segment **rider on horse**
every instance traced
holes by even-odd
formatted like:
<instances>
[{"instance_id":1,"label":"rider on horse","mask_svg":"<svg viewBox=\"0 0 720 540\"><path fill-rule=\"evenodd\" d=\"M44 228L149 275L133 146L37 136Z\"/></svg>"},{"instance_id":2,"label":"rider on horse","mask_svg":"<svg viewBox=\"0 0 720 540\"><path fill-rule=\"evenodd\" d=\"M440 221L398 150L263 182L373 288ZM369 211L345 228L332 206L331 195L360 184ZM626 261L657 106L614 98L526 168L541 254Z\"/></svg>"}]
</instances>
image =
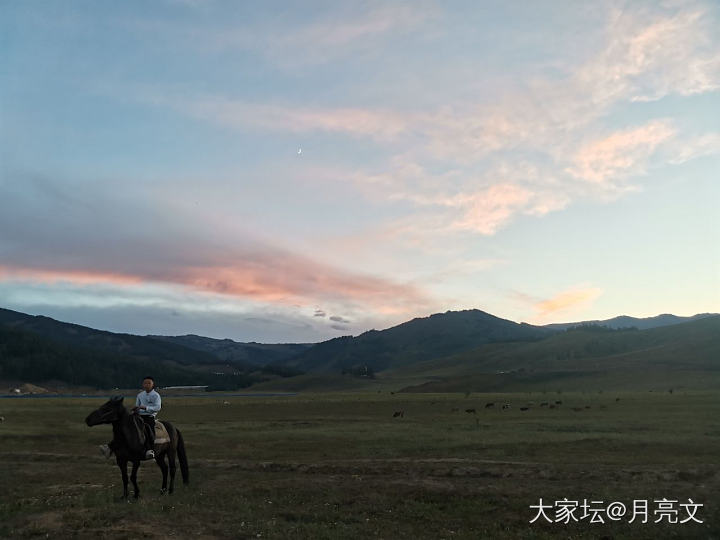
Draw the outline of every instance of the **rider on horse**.
<instances>
[{"instance_id":1,"label":"rider on horse","mask_svg":"<svg viewBox=\"0 0 720 540\"><path fill-rule=\"evenodd\" d=\"M155 385L153 377L147 375L142 382L143 390L137 395L136 404L132 411L142 419L146 427L145 431L146 435L145 440L145 459L154 459L155 423L156 414L161 410L161 398L157 391L154 389ZM117 448L117 444L114 439L109 444L100 446L100 452L108 459Z\"/></svg>"}]
</instances>

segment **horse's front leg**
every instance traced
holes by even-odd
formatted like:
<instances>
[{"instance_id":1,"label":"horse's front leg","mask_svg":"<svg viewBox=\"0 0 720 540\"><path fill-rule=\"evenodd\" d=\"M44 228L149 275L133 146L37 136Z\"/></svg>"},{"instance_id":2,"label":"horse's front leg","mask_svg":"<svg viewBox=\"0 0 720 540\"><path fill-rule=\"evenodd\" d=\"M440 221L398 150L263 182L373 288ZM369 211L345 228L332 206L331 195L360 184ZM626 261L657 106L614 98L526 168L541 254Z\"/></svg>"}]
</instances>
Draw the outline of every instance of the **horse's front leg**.
<instances>
[{"instance_id":1,"label":"horse's front leg","mask_svg":"<svg viewBox=\"0 0 720 540\"><path fill-rule=\"evenodd\" d=\"M162 479L161 494L165 494L167 487L168 469L163 455L158 452L157 456L156 456L155 460L157 464L160 468L162 472ZM171 491L172 493L172 486Z\"/></svg>"},{"instance_id":2,"label":"horse's front leg","mask_svg":"<svg viewBox=\"0 0 720 540\"><path fill-rule=\"evenodd\" d=\"M133 464L130 478L133 484L134 488L134 495L135 499L139 498L140 490L137 481L137 473L140 465L140 461L133 461L132 464Z\"/></svg>"},{"instance_id":3,"label":"horse's front leg","mask_svg":"<svg viewBox=\"0 0 720 540\"><path fill-rule=\"evenodd\" d=\"M123 496L126 500L129 496L128 487L127 461L128 460L122 460L118 458L117 461L118 466L120 469L122 478L123 486Z\"/></svg>"}]
</instances>

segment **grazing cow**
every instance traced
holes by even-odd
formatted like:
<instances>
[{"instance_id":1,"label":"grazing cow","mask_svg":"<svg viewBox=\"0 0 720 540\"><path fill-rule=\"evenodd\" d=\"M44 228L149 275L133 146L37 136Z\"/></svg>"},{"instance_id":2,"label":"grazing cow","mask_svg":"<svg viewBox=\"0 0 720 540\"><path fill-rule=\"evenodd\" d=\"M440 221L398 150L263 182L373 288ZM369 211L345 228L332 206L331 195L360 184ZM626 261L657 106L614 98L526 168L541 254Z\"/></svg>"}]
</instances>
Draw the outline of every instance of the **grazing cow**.
<instances>
[{"instance_id":1,"label":"grazing cow","mask_svg":"<svg viewBox=\"0 0 720 540\"><path fill-rule=\"evenodd\" d=\"M562 403L562 401L560 400L556 400L555 403L557 405L561 405Z\"/></svg>"},{"instance_id":2,"label":"grazing cow","mask_svg":"<svg viewBox=\"0 0 720 540\"><path fill-rule=\"evenodd\" d=\"M0 422L4 422L5 421L5 417L4 416L0 416Z\"/></svg>"},{"instance_id":3,"label":"grazing cow","mask_svg":"<svg viewBox=\"0 0 720 540\"><path fill-rule=\"evenodd\" d=\"M223 405L226 406L230 405L230 402L228 401L223 401Z\"/></svg>"},{"instance_id":4,"label":"grazing cow","mask_svg":"<svg viewBox=\"0 0 720 540\"><path fill-rule=\"evenodd\" d=\"M619 396L618 398L615 399L616 402L619 402L620 400Z\"/></svg>"},{"instance_id":5,"label":"grazing cow","mask_svg":"<svg viewBox=\"0 0 720 540\"><path fill-rule=\"evenodd\" d=\"M472 408L469 408L468 410L467 408L465 412L468 413L476 414L476 409Z\"/></svg>"},{"instance_id":6,"label":"grazing cow","mask_svg":"<svg viewBox=\"0 0 720 540\"><path fill-rule=\"evenodd\" d=\"M397 411L393 413L393 418L400 417L404 417L404 411Z\"/></svg>"},{"instance_id":7,"label":"grazing cow","mask_svg":"<svg viewBox=\"0 0 720 540\"><path fill-rule=\"evenodd\" d=\"M586 404L585 409L589 409L592 407L588 405L587 406Z\"/></svg>"},{"instance_id":8,"label":"grazing cow","mask_svg":"<svg viewBox=\"0 0 720 540\"><path fill-rule=\"evenodd\" d=\"M485 408L490 408L494 407L495 403L493 402L488 402L487 404L486 402Z\"/></svg>"},{"instance_id":9,"label":"grazing cow","mask_svg":"<svg viewBox=\"0 0 720 540\"><path fill-rule=\"evenodd\" d=\"M520 409L521 411L525 411L529 410L529 407L521 407Z\"/></svg>"},{"instance_id":10,"label":"grazing cow","mask_svg":"<svg viewBox=\"0 0 720 540\"><path fill-rule=\"evenodd\" d=\"M541 407L546 406L550 405L549 404L548 402L542 402L540 405Z\"/></svg>"},{"instance_id":11,"label":"grazing cow","mask_svg":"<svg viewBox=\"0 0 720 540\"><path fill-rule=\"evenodd\" d=\"M506 403L507 404L503 404L502 407L503 410L511 408L510 407L510 405Z\"/></svg>"}]
</instances>

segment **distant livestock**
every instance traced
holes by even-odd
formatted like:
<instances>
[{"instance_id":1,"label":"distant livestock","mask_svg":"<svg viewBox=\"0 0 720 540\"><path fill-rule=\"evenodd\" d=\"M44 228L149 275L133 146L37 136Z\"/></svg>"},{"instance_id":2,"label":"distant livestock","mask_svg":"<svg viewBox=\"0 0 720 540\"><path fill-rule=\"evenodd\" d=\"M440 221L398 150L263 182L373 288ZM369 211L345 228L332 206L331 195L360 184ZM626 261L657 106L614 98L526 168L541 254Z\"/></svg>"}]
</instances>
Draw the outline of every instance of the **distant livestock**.
<instances>
[{"instance_id":1,"label":"distant livestock","mask_svg":"<svg viewBox=\"0 0 720 540\"><path fill-rule=\"evenodd\" d=\"M223 401L223 405L226 406L230 405L230 402L228 401Z\"/></svg>"},{"instance_id":2,"label":"distant livestock","mask_svg":"<svg viewBox=\"0 0 720 540\"><path fill-rule=\"evenodd\" d=\"M400 417L404 417L404 411L395 411L393 415L393 418Z\"/></svg>"},{"instance_id":3,"label":"distant livestock","mask_svg":"<svg viewBox=\"0 0 720 540\"><path fill-rule=\"evenodd\" d=\"M506 403L507 404L503 404L502 407L503 410L511 408L510 407L510 405Z\"/></svg>"},{"instance_id":4,"label":"distant livestock","mask_svg":"<svg viewBox=\"0 0 720 540\"><path fill-rule=\"evenodd\" d=\"M5 417L4 416L0 416L0 422L4 422L5 421Z\"/></svg>"},{"instance_id":5,"label":"distant livestock","mask_svg":"<svg viewBox=\"0 0 720 540\"><path fill-rule=\"evenodd\" d=\"M525 411L529 410L529 407L521 407L520 409L521 411Z\"/></svg>"},{"instance_id":6,"label":"distant livestock","mask_svg":"<svg viewBox=\"0 0 720 540\"><path fill-rule=\"evenodd\" d=\"M495 403L493 402L488 402L487 404L486 402L485 408L490 408L494 407Z\"/></svg>"},{"instance_id":7,"label":"distant livestock","mask_svg":"<svg viewBox=\"0 0 720 540\"><path fill-rule=\"evenodd\" d=\"M464 412L469 413L476 414L476 409L472 408L469 408Z\"/></svg>"},{"instance_id":8,"label":"distant livestock","mask_svg":"<svg viewBox=\"0 0 720 540\"><path fill-rule=\"evenodd\" d=\"M550 404L547 402L542 402L540 405L542 407L547 406Z\"/></svg>"},{"instance_id":9,"label":"distant livestock","mask_svg":"<svg viewBox=\"0 0 720 540\"><path fill-rule=\"evenodd\" d=\"M561 405L562 403L562 401L560 400L556 400L555 403L557 405Z\"/></svg>"}]
</instances>

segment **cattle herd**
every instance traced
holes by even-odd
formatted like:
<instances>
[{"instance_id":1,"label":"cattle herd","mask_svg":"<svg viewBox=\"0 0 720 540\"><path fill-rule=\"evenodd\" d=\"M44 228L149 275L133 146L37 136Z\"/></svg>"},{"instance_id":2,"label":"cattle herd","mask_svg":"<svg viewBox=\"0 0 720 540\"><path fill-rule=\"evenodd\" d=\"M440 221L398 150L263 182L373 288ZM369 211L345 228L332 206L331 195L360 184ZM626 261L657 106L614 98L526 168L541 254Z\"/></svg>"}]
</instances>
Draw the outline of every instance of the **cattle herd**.
<instances>
[{"instance_id":1,"label":"cattle herd","mask_svg":"<svg viewBox=\"0 0 720 540\"><path fill-rule=\"evenodd\" d=\"M497 408L503 410L507 410L511 408L510 403L491 402L487 402L484 407L486 409ZM554 409L557 408L563 404L563 400L556 400L552 402L547 401L539 403L539 407L546 407L550 409ZM519 408L519 410L525 412L530 410L535 406L535 402L529 402ZM571 410L575 412L579 412L585 409L591 409L591 405L586 405L583 407L572 407ZM404 410L398 410L393 413L393 418L404 418ZM469 414L477 415L477 411L476 408L466 408L465 412ZM460 407L451 408L451 413L460 412ZM616 402L620 401L620 398L616 398ZM605 408L603 405L599 408ZM434 405L436 402L432 402Z\"/></svg>"}]
</instances>

